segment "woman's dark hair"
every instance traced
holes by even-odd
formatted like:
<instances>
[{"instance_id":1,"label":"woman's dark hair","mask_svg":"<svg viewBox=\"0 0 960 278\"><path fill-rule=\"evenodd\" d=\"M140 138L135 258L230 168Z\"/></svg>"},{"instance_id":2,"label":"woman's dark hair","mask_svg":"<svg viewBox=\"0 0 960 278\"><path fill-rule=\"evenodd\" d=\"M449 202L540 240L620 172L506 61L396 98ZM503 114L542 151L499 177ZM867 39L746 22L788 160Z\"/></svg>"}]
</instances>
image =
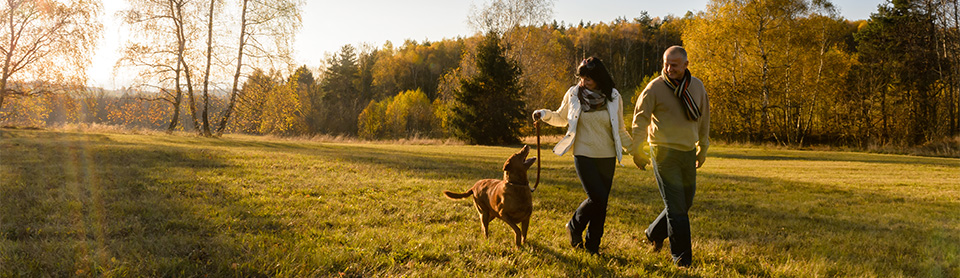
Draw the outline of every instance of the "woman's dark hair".
<instances>
[{"instance_id":1,"label":"woman's dark hair","mask_svg":"<svg viewBox=\"0 0 960 278\"><path fill-rule=\"evenodd\" d=\"M612 91L615 86L615 83L602 61L599 58L591 57L584 59L577 68L577 77L587 77L593 80L598 86L601 92L608 100L612 100Z\"/></svg>"}]
</instances>

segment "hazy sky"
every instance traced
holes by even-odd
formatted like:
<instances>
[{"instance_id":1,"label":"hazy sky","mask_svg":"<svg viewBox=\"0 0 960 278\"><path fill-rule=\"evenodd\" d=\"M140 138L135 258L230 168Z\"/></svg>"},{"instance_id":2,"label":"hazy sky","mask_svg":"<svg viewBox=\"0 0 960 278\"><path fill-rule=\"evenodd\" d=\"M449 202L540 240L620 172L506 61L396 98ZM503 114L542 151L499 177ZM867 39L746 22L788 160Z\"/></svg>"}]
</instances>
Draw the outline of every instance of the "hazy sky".
<instances>
[{"instance_id":1,"label":"hazy sky","mask_svg":"<svg viewBox=\"0 0 960 278\"><path fill-rule=\"evenodd\" d=\"M466 37L473 34L465 21L472 5L481 6L488 0L343 0L327 1L307 0L302 12L303 24L294 44L297 63L313 68L319 66L327 53L337 52L344 44L358 45L365 43L380 47L388 40L399 46L405 39L438 41L447 38ZM619 17L630 19L640 16L641 11L647 11L651 17L671 15L683 16L687 11L701 11L706 8L707 0L557 0L554 7L554 19L574 25L580 22L609 22ZM104 35L90 69L90 85L108 88L116 88L128 85L123 77L113 78L113 66L119 57L119 47L126 39L118 27L122 23L114 17L116 11L127 7L126 0L104 0ZM884 0L833 0L834 5L838 7L843 17L850 19L866 19Z\"/></svg>"}]
</instances>

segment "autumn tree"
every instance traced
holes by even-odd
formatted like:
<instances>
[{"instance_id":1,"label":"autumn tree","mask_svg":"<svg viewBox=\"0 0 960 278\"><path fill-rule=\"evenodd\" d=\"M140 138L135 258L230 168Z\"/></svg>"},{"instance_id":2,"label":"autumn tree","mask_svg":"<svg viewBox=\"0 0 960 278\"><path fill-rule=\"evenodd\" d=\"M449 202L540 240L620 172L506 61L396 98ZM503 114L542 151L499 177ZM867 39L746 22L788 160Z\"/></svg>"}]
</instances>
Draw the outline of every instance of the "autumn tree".
<instances>
[{"instance_id":1,"label":"autumn tree","mask_svg":"<svg viewBox=\"0 0 960 278\"><path fill-rule=\"evenodd\" d=\"M505 36L518 43L512 43L511 46L518 46L523 45L526 49L523 55L511 48L507 50L508 57L515 57L523 73L519 79L524 91L523 100L530 107L551 107L559 105L563 92L574 83L575 58L573 56L573 48L568 39L561 31L548 25L518 27L509 32Z\"/></svg>"},{"instance_id":2,"label":"autumn tree","mask_svg":"<svg viewBox=\"0 0 960 278\"><path fill-rule=\"evenodd\" d=\"M938 55L936 45L934 18L932 11L919 0L894 0L878 7L878 12L871 15L870 21L857 33L858 47L861 62L875 74L885 76L883 86L876 86L879 100L882 104L880 116L883 129L881 136L887 139L904 138L908 144L921 144L936 137L938 94L937 85L940 78L937 72Z\"/></svg>"},{"instance_id":3,"label":"autumn tree","mask_svg":"<svg viewBox=\"0 0 960 278\"><path fill-rule=\"evenodd\" d=\"M386 112L388 106L392 101L392 97L381 101L371 100L358 117L358 134L360 138L369 139L374 139L387 138L390 131L386 120L388 116Z\"/></svg>"},{"instance_id":4,"label":"autumn tree","mask_svg":"<svg viewBox=\"0 0 960 278\"><path fill-rule=\"evenodd\" d=\"M951 65L948 72L949 79L947 79L949 89L948 98L948 113L950 116L951 127L950 134L954 136L960 135L960 0L948 0L946 4L942 6L941 20L943 33L944 51L944 55Z\"/></svg>"},{"instance_id":5,"label":"autumn tree","mask_svg":"<svg viewBox=\"0 0 960 278\"><path fill-rule=\"evenodd\" d=\"M736 140L769 140L784 144L803 144L811 134L822 133L834 112L830 105L837 94L828 94L823 92L843 92L845 77L854 59L844 48L845 22L830 12L830 5L824 1L814 3L803 0L749 1L718 0L710 2L706 11L699 13L684 24L683 40L689 54L691 72L703 80L713 97L712 108L716 115L712 128L718 137Z\"/></svg>"},{"instance_id":6,"label":"autumn tree","mask_svg":"<svg viewBox=\"0 0 960 278\"><path fill-rule=\"evenodd\" d=\"M300 94L296 91L301 84L300 80L300 76L291 75L286 81L278 84L272 88L265 97L264 103L262 107L262 114L258 115L261 119L261 123L257 133L264 134L269 134L289 136L293 135L304 134L303 111L302 101L300 99Z\"/></svg>"},{"instance_id":7,"label":"autumn tree","mask_svg":"<svg viewBox=\"0 0 960 278\"><path fill-rule=\"evenodd\" d=\"M293 36L301 26L301 18L302 0L239 0L240 12L239 22L235 22L239 29L234 66L229 101L225 110L219 118L219 124L216 132L217 136L222 135L232 116L239 99L241 77L253 70L251 65L267 66L275 69L275 64L288 65L291 59L290 45Z\"/></svg>"},{"instance_id":8,"label":"autumn tree","mask_svg":"<svg viewBox=\"0 0 960 278\"><path fill-rule=\"evenodd\" d=\"M952 66L949 71L948 88L949 86L948 101L948 113L950 116L951 127L950 134L954 136L960 135L960 0L948 0L946 4L942 6L941 20L944 33L943 40L945 46L944 55Z\"/></svg>"},{"instance_id":9,"label":"autumn tree","mask_svg":"<svg viewBox=\"0 0 960 278\"><path fill-rule=\"evenodd\" d=\"M34 95L47 91L55 91L67 84L77 88L85 82L86 76L85 72L100 36L102 26L98 19L101 9L99 1L80 0L66 1L42 0L5 0L0 8L0 54L3 61L0 77L0 109L8 98Z\"/></svg>"},{"instance_id":10,"label":"autumn tree","mask_svg":"<svg viewBox=\"0 0 960 278\"><path fill-rule=\"evenodd\" d=\"M934 30L934 37L936 41L934 48L937 54L936 66L934 70L937 74L938 83L934 88L937 101L936 122L944 123L933 126L936 128L934 137L950 137L960 135L960 0L924 0L920 2L920 6L931 14L933 21L929 29Z\"/></svg>"},{"instance_id":11,"label":"autumn tree","mask_svg":"<svg viewBox=\"0 0 960 278\"><path fill-rule=\"evenodd\" d=\"M510 29L515 27L537 25L546 22L552 18L554 1L552 0L492 0L479 7L471 6L471 11L467 21L471 28L481 34L486 34L492 32L501 35Z\"/></svg>"},{"instance_id":12,"label":"autumn tree","mask_svg":"<svg viewBox=\"0 0 960 278\"><path fill-rule=\"evenodd\" d=\"M395 96L379 101L371 101L359 116L358 127L360 137L367 139L391 139L427 135L433 130L433 125L435 121L433 108L425 93L419 90L404 91Z\"/></svg>"},{"instance_id":13,"label":"autumn tree","mask_svg":"<svg viewBox=\"0 0 960 278\"><path fill-rule=\"evenodd\" d=\"M206 47L204 51L205 56L202 85L201 94L202 94L201 125L201 133L205 136L209 137L212 136L209 119L210 92L209 94L211 79L210 81L211 68L213 61L214 33L214 17L217 6L218 0L210 0L208 6L206 28L207 26L207 34Z\"/></svg>"},{"instance_id":14,"label":"autumn tree","mask_svg":"<svg viewBox=\"0 0 960 278\"><path fill-rule=\"evenodd\" d=\"M44 127L48 118L52 111L49 107L49 100L52 94L42 94L37 96L27 97L21 97L15 98L7 102L7 103L0 112L0 117L5 125L23 126L30 127Z\"/></svg>"},{"instance_id":15,"label":"autumn tree","mask_svg":"<svg viewBox=\"0 0 960 278\"><path fill-rule=\"evenodd\" d=\"M133 87L145 91L155 90L161 92L157 99L170 103L174 111L167 132L177 129L180 119L180 110L185 96L189 104L192 127L200 131L193 87L192 72L195 68L191 62L197 53L193 43L198 40L200 24L197 18L201 7L188 0L130 0L131 8L122 12L124 21L136 31L137 36L132 37L127 43L122 57L117 66L121 68L129 68L136 72L139 84Z\"/></svg>"},{"instance_id":16,"label":"autumn tree","mask_svg":"<svg viewBox=\"0 0 960 278\"><path fill-rule=\"evenodd\" d=\"M605 62L613 78L617 81L618 89L626 99L631 99L635 91L642 89L647 85L641 82L645 77L659 75L663 51L673 45L678 45L682 43L680 36L682 20L671 16L660 18L651 18L642 12L640 17L629 20L622 18L616 19L609 23L586 24L582 27L568 29L564 33L570 46L567 63L564 65L569 73L564 77L572 76L576 65L583 59L590 56L598 57ZM565 79L565 85L569 86L572 81Z\"/></svg>"},{"instance_id":17,"label":"autumn tree","mask_svg":"<svg viewBox=\"0 0 960 278\"><path fill-rule=\"evenodd\" d=\"M460 63L464 47L462 39L433 42L428 41L420 42L407 39L401 47L394 47L392 43L388 42L373 55L366 56L374 59L371 69L373 96L376 100L395 95L400 92L420 89L432 100L438 98L437 88L442 76L455 67Z\"/></svg>"},{"instance_id":18,"label":"autumn tree","mask_svg":"<svg viewBox=\"0 0 960 278\"><path fill-rule=\"evenodd\" d=\"M795 34L796 27L796 18L805 11L805 3L797 0L746 1L740 8L740 30L751 36L751 40L746 41L749 53L749 57L753 58L753 66L757 68L758 89L760 96L760 135L769 138L778 136L770 129L771 109L783 107L770 102L773 95L784 91L782 79L786 77L786 72L771 72L783 68L787 68L792 61L790 45L788 40Z\"/></svg>"},{"instance_id":19,"label":"autumn tree","mask_svg":"<svg viewBox=\"0 0 960 278\"><path fill-rule=\"evenodd\" d=\"M319 106L322 104L317 84L312 72L304 65L298 68L287 78L289 86L295 92L300 103L301 111L300 115L301 119L299 120L302 124L303 130L297 131L302 134L318 134L320 129L321 110Z\"/></svg>"},{"instance_id":20,"label":"autumn tree","mask_svg":"<svg viewBox=\"0 0 960 278\"><path fill-rule=\"evenodd\" d=\"M277 81L279 74L275 71L267 73L256 67L248 78L243 83L235 101L235 120L230 122L231 128L227 129L232 131L251 134L260 134L260 127L264 119L264 109L266 106L267 100L278 85Z\"/></svg>"}]
</instances>

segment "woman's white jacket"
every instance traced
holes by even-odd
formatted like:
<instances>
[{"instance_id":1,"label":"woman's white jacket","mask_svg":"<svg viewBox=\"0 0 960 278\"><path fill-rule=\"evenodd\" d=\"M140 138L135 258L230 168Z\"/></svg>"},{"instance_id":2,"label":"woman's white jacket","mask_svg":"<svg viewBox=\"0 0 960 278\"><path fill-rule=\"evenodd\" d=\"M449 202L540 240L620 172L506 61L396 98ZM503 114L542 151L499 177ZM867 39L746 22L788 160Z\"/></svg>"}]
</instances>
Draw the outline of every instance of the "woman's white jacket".
<instances>
[{"instance_id":1,"label":"woman's white jacket","mask_svg":"<svg viewBox=\"0 0 960 278\"><path fill-rule=\"evenodd\" d=\"M567 130L564 136L553 149L553 152L558 155L563 155L570 149L575 141L577 130L578 119L582 111L580 102L578 96L579 86L575 85L568 89L563 98L560 106L557 111L552 111L548 109L541 109L534 112L540 114L542 120L550 125L560 127L567 126ZM632 150L633 141L625 128L623 117L623 107L621 95L616 89L612 89L612 100L607 102L607 111L609 115L612 133L611 135L615 143L618 164L622 165L621 161L622 157L623 149Z\"/></svg>"}]
</instances>

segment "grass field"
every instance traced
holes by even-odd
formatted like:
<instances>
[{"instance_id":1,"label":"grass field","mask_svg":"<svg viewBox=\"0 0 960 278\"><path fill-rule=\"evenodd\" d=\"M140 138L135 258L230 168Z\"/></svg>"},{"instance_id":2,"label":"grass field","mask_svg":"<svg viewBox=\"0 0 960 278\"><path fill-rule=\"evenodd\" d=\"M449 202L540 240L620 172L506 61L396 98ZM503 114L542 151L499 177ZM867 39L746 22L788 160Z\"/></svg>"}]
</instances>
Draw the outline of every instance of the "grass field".
<instances>
[{"instance_id":1,"label":"grass field","mask_svg":"<svg viewBox=\"0 0 960 278\"><path fill-rule=\"evenodd\" d=\"M541 186L534 194L534 213L527 245L519 250L512 245L512 231L499 219L492 223L490 239L482 238L476 212L469 201L444 199L441 190L463 191L480 178L500 178L503 160L518 148L477 146L345 144L235 136L216 139L169 135L144 135L31 130L1 130L0 138L0 277L89 276L158 277L282 277L379 276L676 277L960 277L960 159L835 152L774 150L715 146L699 175L698 189L691 215L695 260L692 268L679 269L671 265L668 252L652 253L639 240L644 229L663 207L651 172L637 170L628 159L618 168L599 257L569 248L563 225L585 195L577 180L571 157L558 157L545 150Z\"/></svg>"}]
</instances>

